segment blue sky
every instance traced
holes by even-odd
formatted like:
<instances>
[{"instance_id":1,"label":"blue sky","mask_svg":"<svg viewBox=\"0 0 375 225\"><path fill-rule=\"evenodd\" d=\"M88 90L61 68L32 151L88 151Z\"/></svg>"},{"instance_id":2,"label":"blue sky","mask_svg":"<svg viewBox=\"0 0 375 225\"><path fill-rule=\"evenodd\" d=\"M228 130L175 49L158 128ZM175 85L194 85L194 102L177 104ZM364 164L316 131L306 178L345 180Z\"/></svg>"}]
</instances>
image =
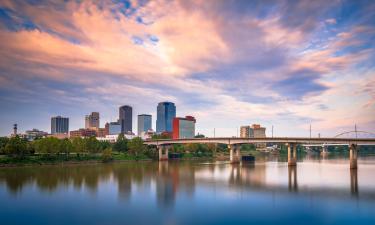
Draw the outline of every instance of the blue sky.
<instances>
[{"instance_id":1,"label":"blue sky","mask_svg":"<svg viewBox=\"0 0 375 225\"><path fill-rule=\"evenodd\" d=\"M17 1L2 0L0 4L0 135L9 135L13 123L18 123L21 131L34 128L50 131L50 116L60 115L70 117L70 129L76 129L84 126L84 116L95 110L101 112L101 127L105 122L117 120L118 107L125 104L133 106L133 127L136 127L136 114L152 113L154 130L157 102L171 101L176 103L178 116L193 115L197 120L197 131L212 137L214 127L218 136L236 136L238 126L259 123L267 127L268 136L273 125L276 136L308 136L310 123L313 128L313 135L332 136L343 131L352 130L356 123L360 130L375 131L375 2L362 0L356 1L283 1L175 1L169 0L143 1Z\"/></svg>"}]
</instances>

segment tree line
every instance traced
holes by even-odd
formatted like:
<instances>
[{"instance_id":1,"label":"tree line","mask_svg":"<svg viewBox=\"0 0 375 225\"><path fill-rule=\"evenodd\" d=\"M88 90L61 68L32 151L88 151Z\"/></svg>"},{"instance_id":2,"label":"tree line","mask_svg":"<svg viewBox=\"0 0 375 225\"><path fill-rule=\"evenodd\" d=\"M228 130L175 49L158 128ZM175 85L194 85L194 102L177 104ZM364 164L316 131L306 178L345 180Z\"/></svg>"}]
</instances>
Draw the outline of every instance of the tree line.
<instances>
[{"instance_id":1,"label":"tree line","mask_svg":"<svg viewBox=\"0 0 375 225\"><path fill-rule=\"evenodd\" d=\"M48 137L35 140L30 142L18 136L9 138L5 137L0 137L0 154L7 155L10 157L21 159L31 155L40 155L47 158L57 156L62 156L69 158L70 154L73 153L78 157L89 154L93 155L102 154L105 160L110 160L112 156L112 151L121 152L125 152L136 157L141 154L144 154L147 148L143 143L142 139L138 137L129 140L125 138L123 134L120 134L116 142L112 143L105 141L98 141L95 137L64 139L60 139L53 137Z\"/></svg>"}]
</instances>

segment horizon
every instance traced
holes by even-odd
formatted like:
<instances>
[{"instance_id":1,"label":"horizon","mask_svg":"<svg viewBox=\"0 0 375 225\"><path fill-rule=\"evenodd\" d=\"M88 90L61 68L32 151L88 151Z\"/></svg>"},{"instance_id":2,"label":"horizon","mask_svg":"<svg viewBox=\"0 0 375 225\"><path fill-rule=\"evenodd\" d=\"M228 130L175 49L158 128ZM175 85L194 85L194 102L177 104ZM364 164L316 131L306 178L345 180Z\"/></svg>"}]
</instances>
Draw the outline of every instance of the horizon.
<instances>
[{"instance_id":1,"label":"horizon","mask_svg":"<svg viewBox=\"0 0 375 225\"><path fill-rule=\"evenodd\" d=\"M332 137L339 133L354 130L355 124L359 130L375 132L375 1L369 1L283 1L255 2L239 1L233 2L219 1L109 1L104 3L45 1L5 1L0 1L0 103L0 136L10 135L15 122L21 132L35 128L50 132L51 117L60 115L69 118L69 130L84 128L84 117L92 112L100 112L100 126L118 120L118 107L129 104L133 110L133 133L137 133L137 115L148 114L152 116L152 128L156 131L156 108L158 103L166 101L175 103L178 117L192 116L196 118L196 133L213 136L214 128L217 137L238 136L240 126L258 124L266 128L266 134L270 138L272 125L276 136L308 137L312 125L312 137Z\"/></svg>"}]
</instances>

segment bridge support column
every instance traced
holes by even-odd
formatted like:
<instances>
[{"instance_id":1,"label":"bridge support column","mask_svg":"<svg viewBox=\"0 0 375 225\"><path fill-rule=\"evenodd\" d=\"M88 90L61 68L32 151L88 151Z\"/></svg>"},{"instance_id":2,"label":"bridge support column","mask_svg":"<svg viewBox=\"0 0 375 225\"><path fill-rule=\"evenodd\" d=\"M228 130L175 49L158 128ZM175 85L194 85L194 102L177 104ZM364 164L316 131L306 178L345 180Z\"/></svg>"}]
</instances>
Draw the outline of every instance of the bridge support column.
<instances>
[{"instance_id":1,"label":"bridge support column","mask_svg":"<svg viewBox=\"0 0 375 225\"><path fill-rule=\"evenodd\" d=\"M236 145L232 144L233 145L228 145L228 147L230 151L230 162L233 163L240 163L241 159L240 149L240 145Z\"/></svg>"},{"instance_id":2,"label":"bridge support column","mask_svg":"<svg viewBox=\"0 0 375 225\"><path fill-rule=\"evenodd\" d=\"M159 155L159 159L160 161L167 160L168 160L168 152L169 146L167 145L163 146L165 145L159 145L158 147Z\"/></svg>"},{"instance_id":3,"label":"bridge support column","mask_svg":"<svg viewBox=\"0 0 375 225\"><path fill-rule=\"evenodd\" d=\"M356 144L352 144L349 146L350 150L350 169L357 169L357 162L358 148Z\"/></svg>"},{"instance_id":4,"label":"bridge support column","mask_svg":"<svg viewBox=\"0 0 375 225\"><path fill-rule=\"evenodd\" d=\"M288 143L288 166L296 166L297 160L297 144L295 143Z\"/></svg>"}]
</instances>

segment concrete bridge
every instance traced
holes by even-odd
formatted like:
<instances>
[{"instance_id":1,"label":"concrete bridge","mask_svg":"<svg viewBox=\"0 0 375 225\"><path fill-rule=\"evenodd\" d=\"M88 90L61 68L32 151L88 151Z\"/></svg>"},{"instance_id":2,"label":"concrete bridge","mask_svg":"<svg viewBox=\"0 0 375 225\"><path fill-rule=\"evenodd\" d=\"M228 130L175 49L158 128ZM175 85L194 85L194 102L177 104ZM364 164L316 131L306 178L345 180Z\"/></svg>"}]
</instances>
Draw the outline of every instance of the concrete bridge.
<instances>
[{"instance_id":1,"label":"concrete bridge","mask_svg":"<svg viewBox=\"0 0 375 225\"><path fill-rule=\"evenodd\" d=\"M297 144L306 145L345 145L349 146L350 152L350 169L357 169L357 164L358 146L363 145L375 145L375 138L324 138L286 137L244 138L231 137L233 138L222 137L218 138L203 138L181 139L170 139L148 140L144 142L144 144L157 146L159 153L159 160L168 160L168 152L172 144L185 144L198 143L202 144L213 143L227 144L230 152L230 163L240 163L242 157L240 151L241 144L271 143L276 144L285 144L288 148L288 166L296 166L297 162Z\"/></svg>"}]
</instances>

